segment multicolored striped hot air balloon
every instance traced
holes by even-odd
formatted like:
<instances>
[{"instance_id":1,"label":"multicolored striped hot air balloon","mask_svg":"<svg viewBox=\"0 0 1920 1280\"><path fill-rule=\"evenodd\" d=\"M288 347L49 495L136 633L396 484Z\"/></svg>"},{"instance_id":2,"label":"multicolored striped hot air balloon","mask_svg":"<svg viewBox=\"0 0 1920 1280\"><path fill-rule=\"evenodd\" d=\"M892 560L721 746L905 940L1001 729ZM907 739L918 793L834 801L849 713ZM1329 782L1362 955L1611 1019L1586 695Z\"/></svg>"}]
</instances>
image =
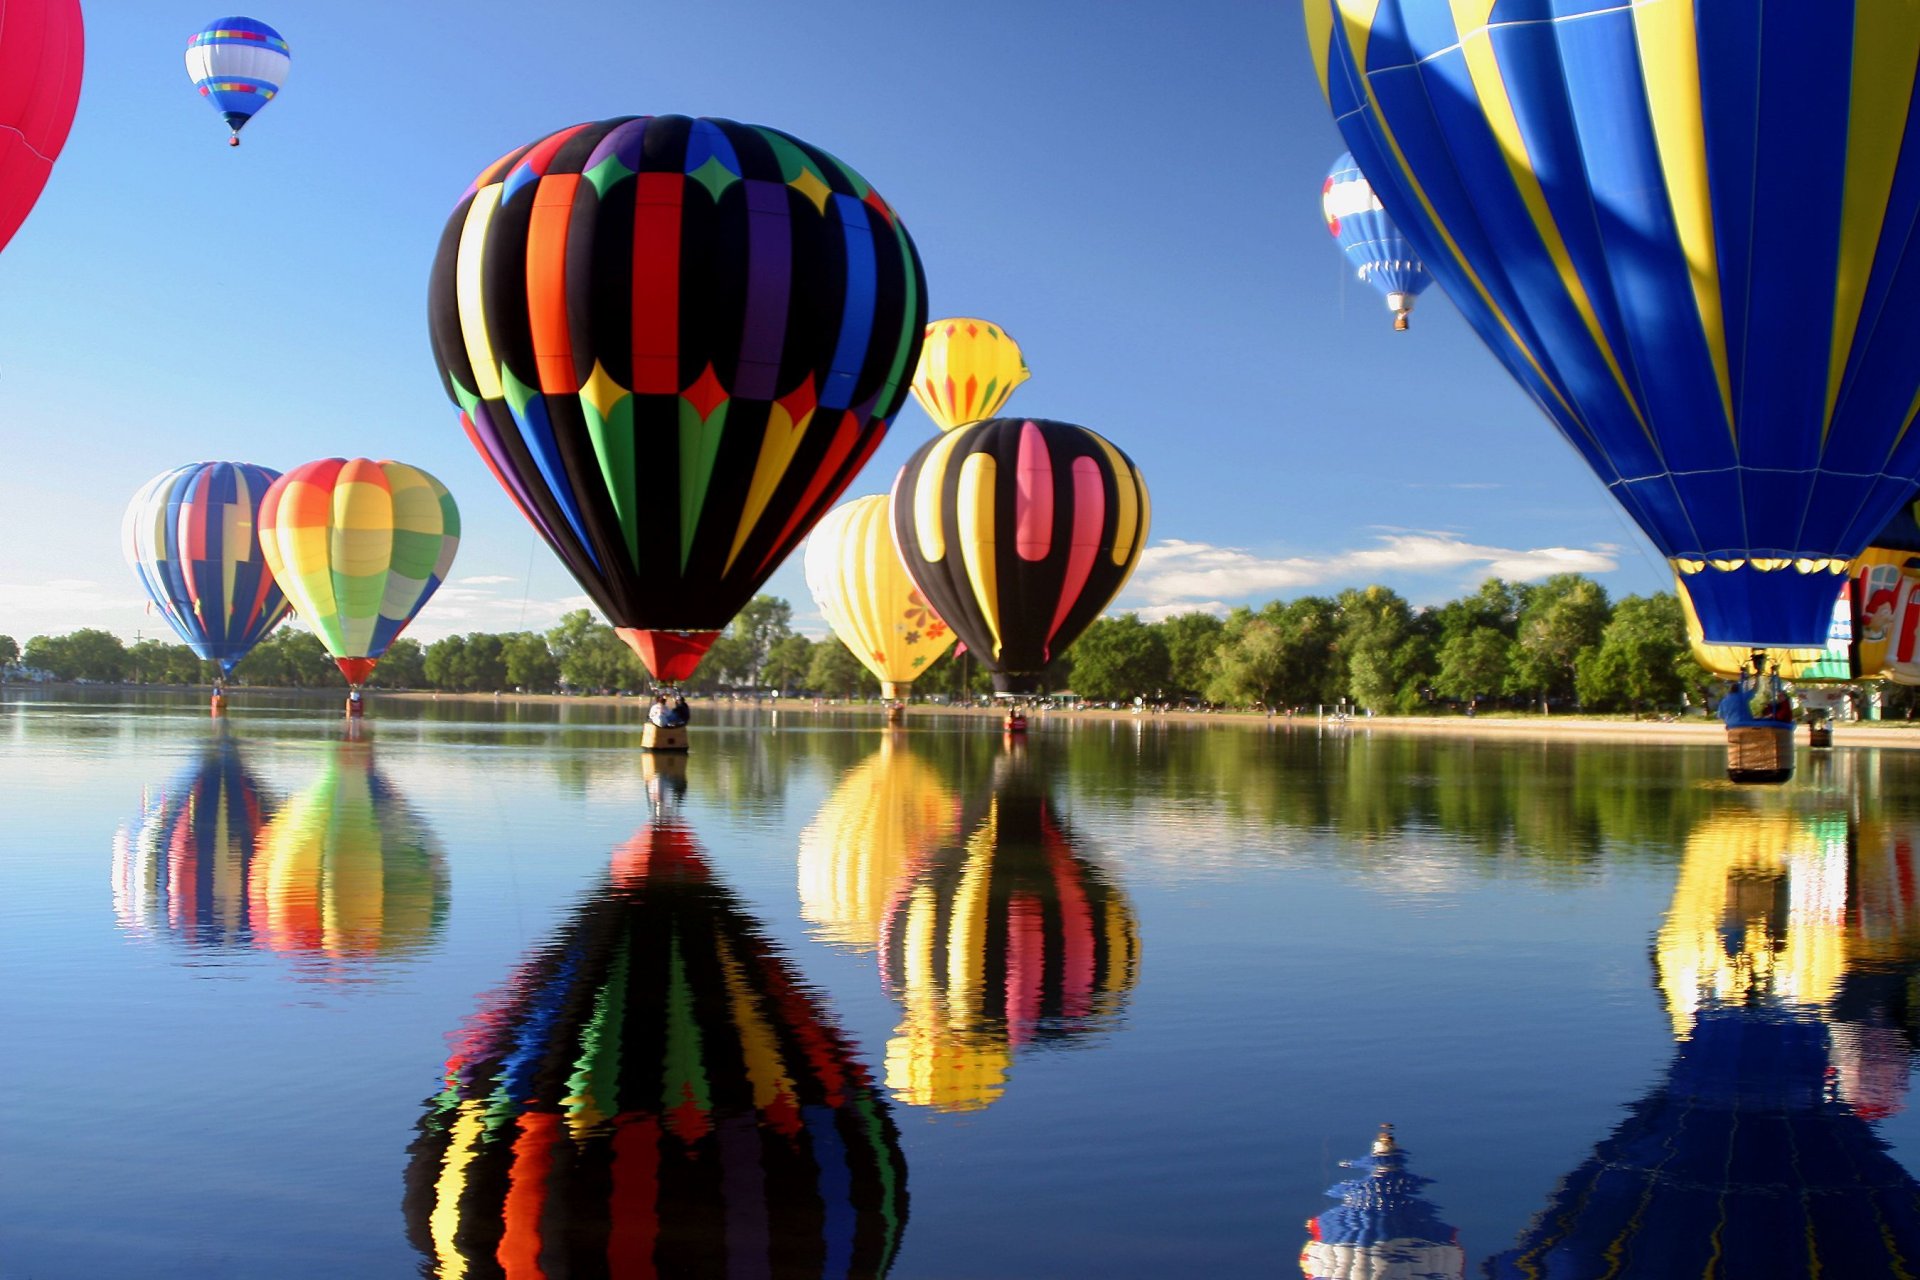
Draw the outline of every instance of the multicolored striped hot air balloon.
<instances>
[{"instance_id":1,"label":"multicolored striped hot air balloon","mask_svg":"<svg viewBox=\"0 0 1920 1280\"><path fill-rule=\"evenodd\" d=\"M918 588L895 546L889 498L877 495L855 499L826 513L809 537L803 561L808 589L837 637L880 682L883 698L904 698L912 681L954 644L955 637Z\"/></svg>"},{"instance_id":2,"label":"multicolored striped hot air balloon","mask_svg":"<svg viewBox=\"0 0 1920 1280\"><path fill-rule=\"evenodd\" d=\"M1019 345L1005 331L988 321L965 317L936 320L926 326L925 339L911 385L915 399L943 432L997 415L1016 388L1031 376Z\"/></svg>"},{"instance_id":3,"label":"multicolored striped hot air balloon","mask_svg":"<svg viewBox=\"0 0 1920 1280\"><path fill-rule=\"evenodd\" d=\"M1343 153L1334 163L1322 185L1322 210L1329 230L1361 280L1383 295L1394 318L1394 330L1406 331L1416 298L1433 282L1414 248L1390 218L1350 153Z\"/></svg>"},{"instance_id":4,"label":"multicolored striped hot air balloon","mask_svg":"<svg viewBox=\"0 0 1920 1280\"><path fill-rule=\"evenodd\" d=\"M1883 677L1903 685L1920 684L1920 499L1904 503L1874 538L1871 546L1850 564L1850 592L1858 671L1863 678Z\"/></svg>"},{"instance_id":5,"label":"multicolored striped hot air balloon","mask_svg":"<svg viewBox=\"0 0 1920 1280\"><path fill-rule=\"evenodd\" d=\"M431 278L430 327L443 381L470 438L514 502L657 679L685 679L716 636L827 511L875 449L906 394L925 325L925 283L915 247L892 207L856 172L822 150L771 128L661 115L574 126L511 152L479 174L449 218Z\"/></svg>"},{"instance_id":6,"label":"multicolored striped hot air balloon","mask_svg":"<svg viewBox=\"0 0 1920 1280\"><path fill-rule=\"evenodd\" d=\"M186 70L197 91L220 114L231 130L229 146L240 146L240 130L281 91L290 69L290 49L285 39L269 25L252 18L233 16L216 19L189 39L185 56Z\"/></svg>"},{"instance_id":7,"label":"multicolored striped hot air balloon","mask_svg":"<svg viewBox=\"0 0 1920 1280\"><path fill-rule=\"evenodd\" d=\"M175 631L202 659L217 662L225 676L285 617L290 607L264 556L257 522L264 497L281 473L246 463L207 462L178 467L153 478L136 493L123 520L123 550L142 585Z\"/></svg>"},{"instance_id":8,"label":"multicolored striped hot air balloon","mask_svg":"<svg viewBox=\"0 0 1920 1280\"><path fill-rule=\"evenodd\" d=\"M436 1274L486 1277L586 1275L879 1277L889 1271L908 1215L907 1168L887 1105L841 1031L731 892L717 882L686 828L667 822L647 829L617 853L611 880L454 1035L442 1092L431 1099L410 1152L404 1208L410 1237Z\"/></svg>"},{"instance_id":9,"label":"multicolored striped hot air balloon","mask_svg":"<svg viewBox=\"0 0 1920 1280\"><path fill-rule=\"evenodd\" d=\"M36 203L70 132L81 86L84 61L84 27L79 0L10 0L0 18L0 115L0 249L4 249Z\"/></svg>"},{"instance_id":10,"label":"multicolored striped hot air balloon","mask_svg":"<svg viewBox=\"0 0 1920 1280\"><path fill-rule=\"evenodd\" d=\"M1421 0L1303 0L1312 59L1342 135L1388 213L1478 333L1687 582L1709 643L1798 649L1823 645L1842 576L1920 479L1920 329L1905 317L1920 259L1920 154L1910 147L1920 26L1906 6L1864 0L1786 6L1757 0L1529 5Z\"/></svg>"},{"instance_id":11,"label":"multicolored striped hot air balloon","mask_svg":"<svg viewBox=\"0 0 1920 1280\"><path fill-rule=\"evenodd\" d=\"M1304 1280L1388 1280L1463 1280L1467 1262L1455 1228L1441 1221L1434 1206L1422 1194L1432 1180L1409 1172L1406 1151L1397 1144L1391 1125L1383 1125L1367 1156L1340 1162L1359 1176L1338 1182L1326 1194L1340 1203L1307 1222L1309 1237L1299 1258Z\"/></svg>"},{"instance_id":12,"label":"multicolored striped hot air balloon","mask_svg":"<svg viewBox=\"0 0 1920 1280\"><path fill-rule=\"evenodd\" d=\"M924 855L889 907L881 936L880 963L883 981L906 1015L887 1051L887 1083L898 1099L944 1111L983 1109L1001 1094L1015 1052L1036 1045L1056 1046L1080 1042L1113 1026L1137 978L1140 950L1137 922L1122 888L1079 851L1077 840L1038 784L1004 759L988 802L958 838Z\"/></svg>"},{"instance_id":13,"label":"multicolored striped hot air balloon","mask_svg":"<svg viewBox=\"0 0 1920 1280\"><path fill-rule=\"evenodd\" d=\"M988 420L945 433L921 447L901 470L891 494L895 542L914 580L936 612L993 674L996 691L1007 694L1034 692L1048 663L1094 621L1124 585L1146 544L1151 513L1145 481L1130 459L1093 430L1061 422L1009 418Z\"/></svg>"},{"instance_id":14,"label":"multicolored striped hot air balloon","mask_svg":"<svg viewBox=\"0 0 1920 1280\"><path fill-rule=\"evenodd\" d=\"M331 458L307 463L288 472L269 488L259 513L261 546L274 575L302 620L315 632L352 686L363 684L382 655L444 581L459 545L460 525L457 507L447 489L428 473L399 462Z\"/></svg>"}]
</instances>

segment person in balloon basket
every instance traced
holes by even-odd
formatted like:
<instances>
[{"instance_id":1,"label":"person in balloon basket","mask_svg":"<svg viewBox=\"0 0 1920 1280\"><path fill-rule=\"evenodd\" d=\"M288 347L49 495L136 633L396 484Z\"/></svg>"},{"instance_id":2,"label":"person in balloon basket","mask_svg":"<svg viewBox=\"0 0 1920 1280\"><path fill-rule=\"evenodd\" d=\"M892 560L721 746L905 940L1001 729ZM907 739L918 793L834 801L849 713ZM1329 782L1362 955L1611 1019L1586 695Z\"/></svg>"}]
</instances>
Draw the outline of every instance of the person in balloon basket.
<instances>
[{"instance_id":1,"label":"person in balloon basket","mask_svg":"<svg viewBox=\"0 0 1920 1280\"><path fill-rule=\"evenodd\" d=\"M665 693L658 694L648 712L648 719L657 726L665 728L685 726L689 722L690 712L684 696L676 692L671 698Z\"/></svg>"}]
</instances>

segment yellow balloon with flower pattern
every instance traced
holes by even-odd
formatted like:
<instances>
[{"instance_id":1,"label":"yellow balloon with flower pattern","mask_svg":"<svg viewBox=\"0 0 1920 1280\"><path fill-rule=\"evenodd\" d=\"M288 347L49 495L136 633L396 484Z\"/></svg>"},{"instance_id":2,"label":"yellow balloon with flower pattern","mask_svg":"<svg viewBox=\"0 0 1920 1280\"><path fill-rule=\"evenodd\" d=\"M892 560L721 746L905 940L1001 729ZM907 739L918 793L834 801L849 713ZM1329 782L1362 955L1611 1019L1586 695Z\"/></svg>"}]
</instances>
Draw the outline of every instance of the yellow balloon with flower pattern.
<instances>
[{"instance_id":1,"label":"yellow balloon with flower pattern","mask_svg":"<svg viewBox=\"0 0 1920 1280\"><path fill-rule=\"evenodd\" d=\"M812 596L835 634L881 683L884 697L904 697L907 687L954 643L954 634L930 607L895 549L888 496L863 497L837 507L824 516L811 534L804 558L805 577Z\"/></svg>"}]
</instances>

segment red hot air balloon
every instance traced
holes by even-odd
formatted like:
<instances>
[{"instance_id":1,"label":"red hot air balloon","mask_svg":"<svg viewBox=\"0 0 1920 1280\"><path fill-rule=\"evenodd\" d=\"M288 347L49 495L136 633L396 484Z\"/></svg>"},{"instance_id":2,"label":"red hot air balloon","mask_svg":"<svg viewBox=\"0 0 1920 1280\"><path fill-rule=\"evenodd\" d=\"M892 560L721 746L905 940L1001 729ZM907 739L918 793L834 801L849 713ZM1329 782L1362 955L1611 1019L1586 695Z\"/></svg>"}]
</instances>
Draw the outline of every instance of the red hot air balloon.
<instances>
[{"instance_id":1,"label":"red hot air balloon","mask_svg":"<svg viewBox=\"0 0 1920 1280\"><path fill-rule=\"evenodd\" d=\"M83 20L78 0L11 0L0 7L0 249L4 249L39 197L70 131L81 84L84 55Z\"/></svg>"}]
</instances>

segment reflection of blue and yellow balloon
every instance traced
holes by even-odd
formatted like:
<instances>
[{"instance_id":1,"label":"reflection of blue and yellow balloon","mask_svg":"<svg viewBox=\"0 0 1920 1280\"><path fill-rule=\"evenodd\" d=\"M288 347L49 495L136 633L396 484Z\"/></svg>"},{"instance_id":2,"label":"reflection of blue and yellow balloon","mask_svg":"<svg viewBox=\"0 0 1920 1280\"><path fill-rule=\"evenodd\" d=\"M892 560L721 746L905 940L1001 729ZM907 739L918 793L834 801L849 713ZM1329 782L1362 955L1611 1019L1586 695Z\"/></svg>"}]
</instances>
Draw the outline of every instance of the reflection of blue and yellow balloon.
<instances>
[{"instance_id":1,"label":"reflection of blue and yellow balloon","mask_svg":"<svg viewBox=\"0 0 1920 1280\"><path fill-rule=\"evenodd\" d=\"M687 829L667 823L646 829L617 853L611 880L454 1035L443 1090L428 1102L407 1170L405 1211L411 1239L440 1276L517 1277L600 1275L883 1276L897 1253L908 1210L905 1161L885 1101L821 1004L706 865Z\"/></svg>"}]
</instances>

